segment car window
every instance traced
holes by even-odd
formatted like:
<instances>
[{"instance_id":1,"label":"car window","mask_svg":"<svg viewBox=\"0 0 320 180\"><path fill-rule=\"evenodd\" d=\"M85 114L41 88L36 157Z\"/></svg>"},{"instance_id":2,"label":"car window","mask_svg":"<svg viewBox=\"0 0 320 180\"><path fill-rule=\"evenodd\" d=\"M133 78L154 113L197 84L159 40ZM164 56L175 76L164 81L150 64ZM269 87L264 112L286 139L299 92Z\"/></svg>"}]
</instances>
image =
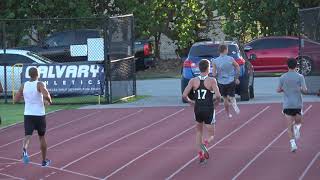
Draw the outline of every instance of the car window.
<instances>
[{"instance_id":1,"label":"car window","mask_svg":"<svg viewBox=\"0 0 320 180\"><path fill-rule=\"evenodd\" d=\"M299 41L294 39L278 39L276 44L275 45L276 48L287 48L295 46L298 46L299 45Z\"/></svg>"},{"instance_id":2,"label":"car window","mask_svg":"<svg viewBox=\"0 0 320 180\"><path fill-rule=\"evenodd\" d=\"M31 59L25 56L17 54L1 54L0 57L0 63L5 63L14 64L21 63L23 64L31 63L35 62Z\"/></svg>"},{"instance_id":3,"label":"car window","mask_svg":"<svg viewBox=\"0 0 320 180\"><path fill-rule=\"evenodd\" d=\"M87 44L87 39L90 38L97 38L101 37L98 30L94 31L96 30L88 30L86 31L77 31L76 35L77 43L80 44Z\"/></svg>"},{"instance_id":4,"label":"car window","mask_svg":"<svg viewBox=\"0 0 320 180\"><path fill-rule=\"evenodd\" d=\"M275 39L272 38L268 39L262 39L254 41L251 43L249 43L249 47L250 46L255 50L269 49L280 48L286 48L299 45L298 44L298 40L292 39Z\"/></svg>"},{"instance_id":5,"label":"car window","mask_svg":"<svg viewBox=\"0 0 320 180\"><path fill-rule=\"evenodd\" d=\"M189 55L191 56L206 57L215 57L219 56L218 47L220 46L216 44L213 45L203 45L193 46L190 51ZM233 56L233 57L238 55L239 54L239 50L237 46L235 45L229 45L228 48L228 55Z\"/></svg>"},{"instance_id":6,"label":"car window","mask_svg":"<svg viewBox=\"0 0 320 180\"><path fill-rule=\"evenodd\" d=\"M74 32L62 32L64 33L59 33L54 35L47 39L45 43L50 47L68 46L72 45L73 43L74 45L75 37Z\"/></svg>"}]
</instances>

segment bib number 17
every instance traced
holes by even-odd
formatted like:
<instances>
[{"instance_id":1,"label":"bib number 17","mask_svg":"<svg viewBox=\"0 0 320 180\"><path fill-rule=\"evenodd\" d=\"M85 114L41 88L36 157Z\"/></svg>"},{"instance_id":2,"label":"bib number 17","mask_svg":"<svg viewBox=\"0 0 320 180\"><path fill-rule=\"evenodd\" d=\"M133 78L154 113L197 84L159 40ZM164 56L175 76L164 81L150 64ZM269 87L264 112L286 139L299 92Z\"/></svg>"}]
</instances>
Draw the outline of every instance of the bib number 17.
<instances>
[{"instance_id":1,"label":"bib number 17","mask_svg":"<svg viewBox=\"0 0 320 180\"><path fill-rule=\"evenodd\" d=\"M197 90L198 98L198 100L204 100L206 96L207 90L203 89L199 90L201 89Z\"/></svg>"}]
</instances>

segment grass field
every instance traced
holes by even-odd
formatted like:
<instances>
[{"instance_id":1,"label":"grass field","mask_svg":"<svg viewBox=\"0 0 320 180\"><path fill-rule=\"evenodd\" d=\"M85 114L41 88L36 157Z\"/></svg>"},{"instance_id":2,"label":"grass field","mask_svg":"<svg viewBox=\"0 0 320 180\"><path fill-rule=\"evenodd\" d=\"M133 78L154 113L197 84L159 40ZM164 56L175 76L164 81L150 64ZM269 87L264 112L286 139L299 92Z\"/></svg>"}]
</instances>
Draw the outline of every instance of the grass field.
<instances>
[{"instance_id":1,"label":"grass field","mask_svg":"<svg viewBox=\"0 0 320 180\"><path fill-rule=\"evenodd\" d=\"M87 106L89 104L98 104L98 96L80 96L78 97L73 97L57 98L53 98L54 103L71 103L69 104L65 104L51 105L46 108L47 113L58 110L75 109L79 108L83 106ZM2 123L0 124L0 128L13 124L18 123L23 121L23 117L24 105L23 103L16 104L12 104L10 101L8 104L4 104L3 99L2 99L0 103L0 115ZM136 101L142 99L149 97L147 96L131 96L133 97L124 98L116 102L117 103L128 103ZM82 104L78 104L81 103L82 101Z\"/></svg>"}]
</instances>

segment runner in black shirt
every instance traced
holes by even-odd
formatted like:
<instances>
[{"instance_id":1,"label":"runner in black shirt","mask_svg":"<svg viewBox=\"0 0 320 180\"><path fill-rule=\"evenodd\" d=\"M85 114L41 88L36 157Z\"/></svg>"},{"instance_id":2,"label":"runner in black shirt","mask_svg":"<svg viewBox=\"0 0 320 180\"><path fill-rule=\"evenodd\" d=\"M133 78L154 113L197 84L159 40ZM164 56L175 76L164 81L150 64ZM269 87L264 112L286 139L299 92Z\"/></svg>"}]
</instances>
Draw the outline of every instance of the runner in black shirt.
<instances>
[{"instance_id":1,"label":"runner in black shirt","mask_svg":"<svg viewBox=\"0 0 320 180\"><path fill-rule=\"evenodd\" d=\"M220 101L221 96L217 84L216 80L214 78L208 77L210 64L209 60L201 60L199 64L200 73L201 72L199 77L192 78L189 82L188 86L184 89L183 98L191 104L195 104L194 105L195 120L197 121L196 130L196 140L197 148L199 148L199 155L200 163L206 162L204 160L209 158L208 147L209 143L213 141L214 135L215 121L215 115L214 104L218 105ZM203 141L203 127L204 123L207 128L209 133L209 138ZM195 101L191 100L187 95L193 90L194 92ZM213 97L214 92L216 97L214 101L214 95Z\"/></svg>"}]
</instances>

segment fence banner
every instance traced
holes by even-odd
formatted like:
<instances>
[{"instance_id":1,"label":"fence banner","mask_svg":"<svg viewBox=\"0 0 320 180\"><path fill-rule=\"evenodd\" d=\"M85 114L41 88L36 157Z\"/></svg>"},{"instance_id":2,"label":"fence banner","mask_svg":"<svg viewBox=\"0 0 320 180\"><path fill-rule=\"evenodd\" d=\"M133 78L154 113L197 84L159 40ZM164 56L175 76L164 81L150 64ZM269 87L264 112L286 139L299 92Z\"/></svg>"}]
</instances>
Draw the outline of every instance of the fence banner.
<instances>
[{"instance_id":1,"label":"fence banner","mask_svg":"<svg viewBox=\"0 0 320 180\"><path fill-rule=\"evenodd\" d=\"M22 71L22 83L23 83L29 80L29 69L32 67L37 67L39 71L40 76L39 80L45 83L50 93L54 95L103 95L104 90L105 78L104 68L103 64L87 64L56 64L34 65L24 65Z\"/></svg>"}]
</instances>

